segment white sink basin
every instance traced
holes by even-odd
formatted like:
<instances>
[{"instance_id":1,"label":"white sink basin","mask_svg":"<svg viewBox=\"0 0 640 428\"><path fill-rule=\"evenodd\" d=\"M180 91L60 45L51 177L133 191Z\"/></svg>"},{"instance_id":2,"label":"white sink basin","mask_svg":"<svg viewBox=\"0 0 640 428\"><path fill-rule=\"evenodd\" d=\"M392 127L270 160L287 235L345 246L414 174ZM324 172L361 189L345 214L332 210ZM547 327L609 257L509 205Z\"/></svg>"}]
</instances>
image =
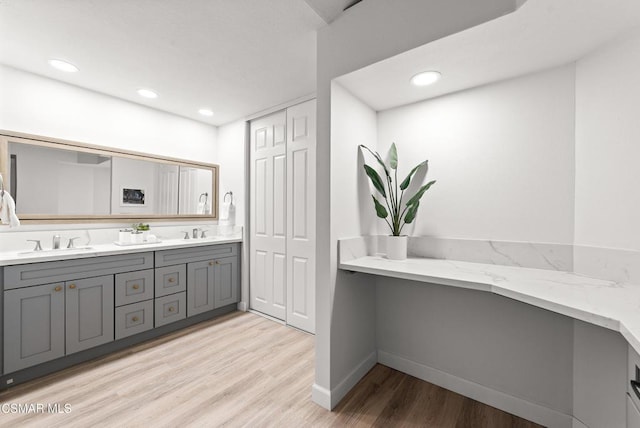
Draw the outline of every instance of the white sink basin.
<instances>
[{"instance_id":1,"label":"white sink basin","mask_svg":"<svg viewBox=\"0 0 640 428\"><path fill-rule=\"evenodd\" d=\"M89 246L80 247L59 249L47 249L36 251L34 250L22 252L19 252L18 255L23 256L50 256L56 254L66 254L81 253L93 250L93 247Z\"/></svg>"}]
</instances>

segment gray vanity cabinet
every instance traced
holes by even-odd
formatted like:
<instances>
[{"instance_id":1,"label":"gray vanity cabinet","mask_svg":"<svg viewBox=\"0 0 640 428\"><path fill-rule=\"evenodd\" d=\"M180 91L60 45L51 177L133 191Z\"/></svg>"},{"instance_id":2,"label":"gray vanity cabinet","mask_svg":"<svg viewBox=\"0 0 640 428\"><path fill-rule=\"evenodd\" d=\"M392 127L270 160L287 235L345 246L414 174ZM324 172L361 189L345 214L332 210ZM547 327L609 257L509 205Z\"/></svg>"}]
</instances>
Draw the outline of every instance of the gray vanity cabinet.
<instances>
[{"instance_id":1,"label":"gray vanity cabinet","mask_svg":"<svg viewBox=\"0 0 640 428\"><path fill-rule=\"evenodd\" d=\"M193 262L187 264L187 316L191 316L214 309L214 270L215 262L212 260L208 261Z\"/></svg>"},{"instance_id":2,"label":"gray vanity cabinet","mask_svg":"<svg viewBox=\"0 0 640 428\"><path fill-rule=\"evenodd\" d=\"M66 282L65 298L66 306L66 353L69 354L100 345L114 340L114 275L98 277Z\"/></svg>"},{"instance_id":3,"label":"gray vanity cabinet","mask_svg":"<svg viewBox=\"0 0 640 428\"><path fill-rule=\"evenodd\" d=\"M237 257L227 257L215 260L214 271L214 308L222 307L239 301L239 269Z\"/></svg>"},{"instance_id":4,"label":"gray vanity cabinet","mask_svg":"<svg viewBox=\"0 0 640 428\"><path fill-rule=\"evenodd\" d=\"M156 272L173 272L178 266L186 265L186 315L190 317L239 302L239 244L219 244L207 246L197 246L186 248L158 251L155 258ZM156 273L156 300L158 297L158 285L159 279ZM159 316L156 312L156 324Z\"/></svg>"},{"instance_id":5,"label":"gray vanity cabinet","mask_svg":"<svg viewBox=\"0 0 640 428\"><path fill-rule=\"evenodd\" d=\"M9 290L4 293L4 373L11 372L48 361L65 355L65 283L54 283L38 286Z\"/></svg>"},{"instance_id":6,"label":"gray vanity cabinet","mask_svg":"<svg viewBox=\"0 0 640 428\"><path fill-rule=\"evenodd\" d=\"M238 287L239 289L238 270L238 260L237 256L233 256L197 262L187 263L187 316L191 316L235 303L239 302Z\"/></svg>"}]
</instances>

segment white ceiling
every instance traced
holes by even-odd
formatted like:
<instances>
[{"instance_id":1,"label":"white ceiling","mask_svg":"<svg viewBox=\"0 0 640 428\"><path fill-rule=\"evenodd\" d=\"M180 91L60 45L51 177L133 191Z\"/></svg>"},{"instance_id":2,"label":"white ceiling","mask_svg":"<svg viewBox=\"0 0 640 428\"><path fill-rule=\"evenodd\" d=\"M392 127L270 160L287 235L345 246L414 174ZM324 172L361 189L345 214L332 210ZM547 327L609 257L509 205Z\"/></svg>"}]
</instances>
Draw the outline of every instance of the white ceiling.
<instances>
[{"instance_id":1,"label":"white ceiling","mask_svg":"<svg viewBox=\"0 0 640 428\"><path fill-rule=\"evenodd\" d=\"M330 23L335 20L338 16L342 14L345 8L350 7L363 0L305 0L309 5L321 17L328 23Z\"/></svg>"},{"instance_id":2,"label":"white ceiling","mask_svg":"<svg viewBox=\"0 0 640 428\"><path fill-rule=\"evenodd\" d=\"M436 41L338 78L339 82L356 96L378 111L509 78L569 63L602 45L640 25L640 0L528 0L520 9L513 13L473 28ZM439 70L442 74L441 80L432 86L419 88L410 84L410 79L414 74L427 70Z\"/></svg>"},{"instance_id":3,"label":"white ceiling","mask_svg":"<svg viewBox=\"0 0 640 428\"><path fill-rule=\"evenodd\" d=\"M211 124L220 125L259 111L314 92L316 83L316 30L326 24L304 0L98 0L1 0L0 5L0 63ZM68 60L80 68L78 73L67 74L51 68L46 62L50 57ZM135 91L141 87L154 89L160 96L154 100L141 99ZM196 111L206 106L216 112L212 118L205 118Z\"/></svg>"}]
</instances>

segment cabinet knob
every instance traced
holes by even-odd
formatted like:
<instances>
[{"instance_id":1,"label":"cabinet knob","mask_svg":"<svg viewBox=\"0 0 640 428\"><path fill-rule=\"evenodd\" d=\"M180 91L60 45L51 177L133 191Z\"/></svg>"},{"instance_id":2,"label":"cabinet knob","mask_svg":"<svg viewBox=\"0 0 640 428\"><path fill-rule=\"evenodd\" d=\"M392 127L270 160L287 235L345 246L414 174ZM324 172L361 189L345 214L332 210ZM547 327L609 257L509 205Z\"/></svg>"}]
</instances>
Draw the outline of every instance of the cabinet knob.
<instances>
[{"instance_id":1,"label":"cabinet knob","mask_svg":"<svg viewBox=\"0 0 640 428\"><path fill-rule=\"evenodd\" d=\"M174 277L170 277L169 279L168 277L168 281L169 283L173 283L175 282L175 278Z\"/></svg>"},{"instance_id":2,"label":"cabinet knob","mask_svg":"<svg viewBox=\"0 0 640 428\"><path fill-rule=\"evenodd\" d=\"M174 312L174 307L169 307L168 310L168 312Z\"/></svg>"},{"instance_id":3,"label":"cabinet knob","mask_svg":"<svg viewBox=\"0 0 640 428\"><path fill-rule=\"evenodd\" d=\"M69 287L71 289L75 289L76 287L76 285L74 284L70 284Z\"/></svg>"},{"instance_id":4,"label":"cabinet knob","mask_svg":"<svg viewBox=\"0 0 640 428\"><path fill-rule=\"evenodd\" d=\"M209 266L213 266L215 264L214 261L210 261L209 264Z\"/></svg>"},{"instance_id":5,"label":"cabinet knob","mask_svg":"<svg viewBox=\"0 0 640 428\"><path fill-rule=\"evenodd\" d=\"M136 322L140 319L136 316L132 317L132 322Z\"/></svg>"},{"instance_id":6,"label":"cabinet knob","mask_svg":"<svg viewBox=\"0 0 640 428\"><path fill-rule=\"evenodd\" d=\"M137 284L135 284L131 287L135 290L138 290L139 289L139 285Z\"/></svg>"},{"instance_id":7,"label":"cabinet knob","mask_svg":"<svg viewBox=\"0 0 640 428\"><path fill-rule=\"evenodd\" d=\"M62 287L60 286L56 286L54 289L55 292L60 292L62 289Z\"/></svg>"}]
</instances>

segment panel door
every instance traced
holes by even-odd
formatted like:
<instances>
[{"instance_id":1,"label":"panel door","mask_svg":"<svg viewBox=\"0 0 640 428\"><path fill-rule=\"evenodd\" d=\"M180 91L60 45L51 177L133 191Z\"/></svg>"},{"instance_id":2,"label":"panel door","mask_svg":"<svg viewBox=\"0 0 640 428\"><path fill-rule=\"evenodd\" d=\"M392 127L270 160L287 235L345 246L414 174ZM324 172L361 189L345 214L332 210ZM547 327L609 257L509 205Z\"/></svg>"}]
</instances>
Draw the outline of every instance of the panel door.
<instances>
[{"instance_id":1,"label":"panel door","mask_svg":"<svg viewBox=\"0 0 640 428\"><path fill-rule=\"evenodd\" d=\"M114 275L98 277L65 282L66 322L66 354L74 353L109 342L114 340Z\"/></svg>"},{"instance_id":2,"label":"panel door","mask_svg":"<svg viewBox=\"0 0 640 428\"><path fill-rule=\"evenodd\" d=\"M9 373L64 356L65 352L65 313L64 282L10 290L4 292L4 373Z\"/></svg>"},{"instance_id":3,"label":"panel door","mask_svg":"<svg viewBox=\"0 0 640 428\"><path fill-rule=\"evenodd\" d=\"M239 295L238 258L236 257L219 258L215 260L214 278L215 308L226 306L235 303L239 302Z\"/></svg>"},{"instance_id":4,"label":"panel door","mask_svg":"<svg viewBox=\"0 0 640 428\"><path fill-rule=\"evenodd\" d=\"M250 181L250 307L256 310L282 320L286 319L286 205L287 201L286 194L287 163L286 154L286 115L284 110L259 119L251 121L250 132Z\"/></svg>"},{"instance_id":5,"label":"panel door","mask_svg":"<svg viewBox=\"0 0 640 428\"><path fill-rule=\"evenodd\" d=\"M316 101L313 100L287 108L287 192L288 196L287 219L287 272L287 324L311 333L315 333L315 271L316 197Z\"/></svg>"},{"instance_id":6,"label":"panel door","mask_svg":"<svg viewBox=\"0 0 640 428\"><path fill-rule=\"evenodd\" d=\"M208 261L194 262L187 264L187 316L189 317L204 312L209 311L214 309L214 269L215 263L212 259Z\"/></svg>"}]
</instances>

